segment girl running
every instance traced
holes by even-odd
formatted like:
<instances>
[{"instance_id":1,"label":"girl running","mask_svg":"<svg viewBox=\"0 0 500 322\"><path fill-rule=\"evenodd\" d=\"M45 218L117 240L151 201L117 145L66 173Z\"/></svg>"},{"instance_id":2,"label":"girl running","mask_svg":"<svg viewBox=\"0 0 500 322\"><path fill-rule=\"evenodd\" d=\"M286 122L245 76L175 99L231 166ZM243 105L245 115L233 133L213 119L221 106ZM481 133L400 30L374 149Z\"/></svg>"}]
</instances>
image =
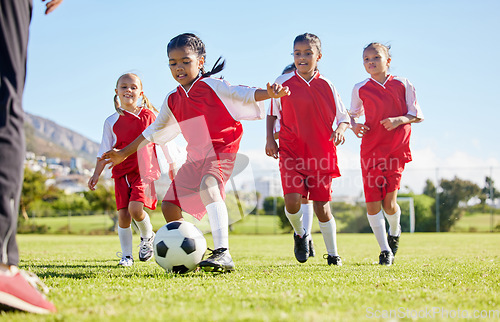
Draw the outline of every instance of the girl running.
<instances>
[{"instance_id":1,"label":"girl running","mask_svg":"<svg viewBox=\"0 0 500 322\"><path fill-rule=\"evenodd\" d=\"M411 131L410 123L421 122L424 117L416 98L416 93L414 87L406 78L390 75L389 70L391 59L388 46L378 43L371 43L363 49L363 65L371 77L355 85L353 89L350 112L352 128L357 137L362 138L361 147L361 164L368 221L381 249L379 260L379 265L391 265L399 245L399 237L401 233L400 220L401 210L397 202L397 192L400 187L401 177L406 163L412 160L409 144ZM357 123L357 119L364 114L365 124ZM384 215L390 226L387 236Z\"/></svg>"},{"instance_id":2,"label":"girl running","mask_svg":"<svg viewBox=\"0 0 500 322\"><path fill-rule=\"evenodd\" d=\"M301 211L303 215L303 222L304 228L307 234L311 237L309 240L309 257L315 257L315 252L313 240L311 234L314 212L313 204L311 200L304 196L302 196L301 201ZM266 122L274 122L274 139L277 140L279 139L279 135L280 123L276 116L272 115L269 110ZM290 63L292 64L287 65L283 71L282 74L292 73L296 70L295 63Z\"/></svg>"},{"instance_id":3,"label":"girl running","mask_svg":"<svg viewBox=\"0 0 500 322\"><path fill-rule=\"evenodd\" d=\"M139 260L148 261L153 255L152 243L154 239L154 234L149 216L142 208L146 207L152 210L156 209L157 199L153 181L159 178L160 174L154 144L149 144L138 152L130 156L125 162L113 168L112 175L115 185L115 194L118 213L118 234L122 250L119 265L124 266L132 266L134 261L132 254L132 234L131 223L133 218L140 232L141 240L139 254ZM144 94L141 80L136 74L128 73L119 77L116 86L114 100L116 112L107 118L104 124L103 135L94 172L88 182L88 187L93 191L106 164L100 157L103 153L113 148L123 148L131 142L154 121L156 117L153 111L157 111Z\"/></svg>"},{"instance_id":4,"label":"girl running","mask_svg":"<svg viewBox=\"0 0 500 322\"><path fill-rule=\"evenodd\" d=\"M204 66L206 53L204 43L194 34L186 33L174 37L168 44L167 48L170 70L174 79L179 83L178 87L167 95L156 121L130 144L120 150L109 151L102 156L115 166L124 160L144 142L156 142L169 141L182 132L187 144L187 160L179 170L164 198L162 205L162 211L167 222L183 219L181 211L189 213L200 220L207 212L214 242L214 249L210 257L199 264L205 271L226 272L234 270L234 264L228 249L228 215L225 203L224 187L232 172L236 155L243 132L240 120L253 120L262 119L265 114L263 100L288 95L288 89L277 84L267 84L266 90L240 86L232 86L224 80L209 77L221 71L225 62L219 63L220 57L211 71L205 72Z\"/></svg>"},{"instance_id":5,"label":"girl running","mask_svg":"<svg viewBox=\"0 0 500 322\"><path fill-rule=\"evenodd\" d=\"M295 256L300 263L306 262L310 254L309 240L310 236L305 228L301 206L302 196L313 200L313 205L328 253L325 257L329 265L343 265L338 253L336 238L336 223L330 209L332 179L341 176L337 164L336 146L345 142L344 133L349 126L349 116L333 84L319 73L317 65L322 56L320 39L314 34L306 33L295 37L293 52L296 71L279 77L275 82L289 88L292 95L272 100L270 114L275 117L268 117L266 154L278 159L278 151L282 184L285 202L285 213L294 230ZM273 136L273 131L276 119L280 120L279 148Z\"/></svg>"}]
</instances>

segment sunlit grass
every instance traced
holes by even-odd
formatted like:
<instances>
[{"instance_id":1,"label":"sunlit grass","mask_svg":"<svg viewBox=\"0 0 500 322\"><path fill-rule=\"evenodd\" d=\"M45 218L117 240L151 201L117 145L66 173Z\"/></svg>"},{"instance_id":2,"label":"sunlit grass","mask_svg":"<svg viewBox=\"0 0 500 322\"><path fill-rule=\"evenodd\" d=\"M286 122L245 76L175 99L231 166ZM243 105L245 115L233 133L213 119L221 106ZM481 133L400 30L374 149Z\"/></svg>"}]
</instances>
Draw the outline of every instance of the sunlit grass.
<instances>
[{"instance_id":1,"label":"sunlit grass","mask_svg":"<svg viewBox=\"0 0 500 322\"><path fill-rule=\"evenodd\" d=\"M279 321L323 321L340 320L344 321L365 320L385 311L395 310L394 314L410 314L435 307L449 310L500 310L500 234L444 234L406 234L402 236L400 250L392 267L381 267L375 263L378 258L378 249L373 234L338 234L338 245L345 266L339 267L327 266L321 255L326 253L321 234L313 234L318 255L302 265L296 262L293 255L293 240L291 234L250 236L246 235L231 235L230 240L231 253L236 265L235 273L216 275L199 272L182 275L167 274L154 262L136 262L132 268L119 268L115 252L119 250L118 236L19 235L22 268L31 270L38 274L51 289L49 297L57 306L58 313L46 317L22 313L4 313L0 316L12 321ZM139 244L138 236L134 235L134 243ZM212 243L208 234L207 240L210 247Z\"/></svg>"}]
</instances>

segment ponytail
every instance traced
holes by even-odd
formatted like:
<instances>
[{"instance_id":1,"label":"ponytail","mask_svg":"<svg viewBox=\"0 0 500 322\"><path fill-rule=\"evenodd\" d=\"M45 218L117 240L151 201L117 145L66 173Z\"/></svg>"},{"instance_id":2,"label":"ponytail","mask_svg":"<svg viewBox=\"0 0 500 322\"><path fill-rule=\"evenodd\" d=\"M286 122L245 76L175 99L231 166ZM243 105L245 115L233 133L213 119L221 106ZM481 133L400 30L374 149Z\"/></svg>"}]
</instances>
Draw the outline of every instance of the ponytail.
<instances>
[{"instance_id":1,"label":"ponytail","mask_svg":"<svg viewBox=\"0 0 500 322\"><path fill-rule=\"evenodd\" d=\"M157 110L146 96L143 92L142 97L142 104L143 108L146 108L152 111L158 112L158 110Z\"/></svg>"},{"instance_id":2,"label":"ponytail","mask_svg":"<svg viewBox=\"0 0 500 322\"><path fill-rule=\"evenodd\" d=\"M124 115L124 114L121 108L120 107L120 103L117 95L115 93L114 97L114 101L113 99L115 109L118 114L120 115Z\"/></svg>"},{"instance_id":3,"label":"ponytail","mask_svg":"<svg viewBox=\"0 0 500 322\"><path fill-rule=\"evenodd\" d=\"M222 60L222 62L220 62L222 58L223 57L219 57L212 68L209 72L204 72L203 68L201 77L209 77L220 72L224 69L225 65L225 60Z\"/></svg>"}]
</instances>

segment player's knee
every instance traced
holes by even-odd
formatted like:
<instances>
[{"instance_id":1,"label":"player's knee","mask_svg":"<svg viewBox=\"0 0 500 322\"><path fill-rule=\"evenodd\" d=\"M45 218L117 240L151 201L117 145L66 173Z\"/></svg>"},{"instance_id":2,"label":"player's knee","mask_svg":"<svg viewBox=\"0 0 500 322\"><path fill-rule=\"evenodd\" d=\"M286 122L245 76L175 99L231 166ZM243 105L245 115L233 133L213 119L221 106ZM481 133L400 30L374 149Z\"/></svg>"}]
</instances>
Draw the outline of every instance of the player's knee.
<instances>
[{"instance_id":1,"label":"player's knee","mask_svg":"<svg viewBox=\"0 0 500 322\"><path fill-rule=\"evenodd\" d=\"M295 214L296 213L300 210L301 206L301 196L297 194L286 194L284 200L285 198L285 207L287 211L291 214Z\"/></svg>"},{"instance_id":2,"label":"player's knee","mask_svg":"<svg viewBox=\"0 0 500 322\"><path fill-rule=\"evenodd\" d=\"M395 201L389 200L391 201L384 201L383 206L384 212L389 215L392 215L396 213L397 209L397 204Z\"/></svg>"}]
</instances>

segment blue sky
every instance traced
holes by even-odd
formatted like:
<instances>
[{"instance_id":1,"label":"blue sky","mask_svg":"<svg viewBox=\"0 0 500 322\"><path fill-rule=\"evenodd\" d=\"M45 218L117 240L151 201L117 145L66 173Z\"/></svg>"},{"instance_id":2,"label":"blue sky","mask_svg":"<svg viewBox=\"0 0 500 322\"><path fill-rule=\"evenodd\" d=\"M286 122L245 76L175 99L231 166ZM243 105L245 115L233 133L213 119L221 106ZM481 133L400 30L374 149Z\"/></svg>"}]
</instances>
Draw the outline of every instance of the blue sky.
<instances>
[{"instance_id":1,"label":"blue sky","mask_svg":"<svg viewBox=\"0 0 500 322\"><path fill-rule=\"evenodd\" d=\"M34 0L35 8L31 28L28 62L28 74L24 98L24 107L26 111L52 120L100 143L103 122L114 110L112 102L116 80L123 73L133 71L141 77L146 94L158 108L167 93L177 86L169 71L165 48L170 39L182 32L194 32L205 42L209 68L220 55L226 59L226 68L221 74L230 83L261 87L275 79L286 65L292 62L292 43L296 35L306 32L317 34L322 42L323 58L319 64L320 72L334 83L344 103L348 107L353 86L367 77L361 58L363 46L373 41L392 45L392 73L409 78L416 88L419 101L426 118L424 123L412 125L412 149L415 159L406 169L404 179L418 191L427 177L434 179L437 167L441 176L457 176L482 183L492 168L495 181L500 183L500 157L498 124L500 109L497 97L500 90L498 55L499 49L500 1L314 1L202 1L174 2L159 0L137 1L128 0L88 1L65 0L57 10L48 16L43 15L43 2ZM245 135L240 150L252 157L255 170L276 169L276 163L264 155L265 121L244 122ZM359 167L359 140L349 131L346 144L339 149L340 163L346 177Z\"/></svg>"}]
</instances>

